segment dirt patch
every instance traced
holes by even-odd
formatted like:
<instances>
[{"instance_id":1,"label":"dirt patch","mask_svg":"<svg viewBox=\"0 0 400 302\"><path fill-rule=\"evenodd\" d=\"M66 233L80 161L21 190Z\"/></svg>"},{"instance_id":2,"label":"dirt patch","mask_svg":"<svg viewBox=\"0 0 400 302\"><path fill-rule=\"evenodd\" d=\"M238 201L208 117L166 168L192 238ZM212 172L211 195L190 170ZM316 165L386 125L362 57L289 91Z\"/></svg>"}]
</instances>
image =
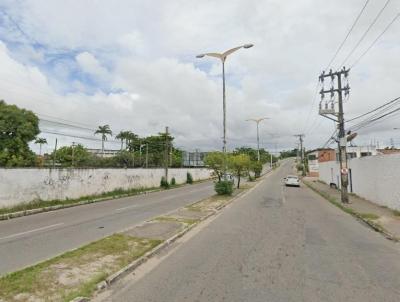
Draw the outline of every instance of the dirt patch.
<instances>
[{"instance_id":1,"label":"dirt patch","mask_svg":"<svg viewBox=\"0 0 400 302\"><path fill-rule=\"evenodd\" d=\"M146 223L131 230L125 232L125 234L136 237L142 237L154 239L165 240L171 237L181 231L185 226L181 223L177 221L152 221Z\"/></svg>"}]
</instances>

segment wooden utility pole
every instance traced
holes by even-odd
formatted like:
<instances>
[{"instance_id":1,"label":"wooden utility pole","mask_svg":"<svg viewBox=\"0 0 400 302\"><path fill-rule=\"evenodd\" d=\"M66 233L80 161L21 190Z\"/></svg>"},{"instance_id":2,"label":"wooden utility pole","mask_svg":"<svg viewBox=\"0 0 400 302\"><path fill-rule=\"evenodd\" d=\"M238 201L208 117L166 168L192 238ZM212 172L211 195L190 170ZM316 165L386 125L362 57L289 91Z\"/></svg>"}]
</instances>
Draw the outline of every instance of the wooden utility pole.
<instances>
[{"instance_id":1,"label":"wooden utility pole","mask_svg":"<svg viewBox=\"0 0 400 302\"><path fill-rule=\"evenodd\" d=\"M71 164L72 168L74 165L74 152L75 142L72 142L72 151Z\"/></svg>"},{"instance_id":2,"label":"wooden utility pole","mask_svg":"<svg viewBox=\"0 0 400 302\"><path fill-rule=\"evenodd\" d=\"M146 143L146 156L145 163L145 167L148 168L148 143Z\"/></svg>"},{"instance_id":3,"label":"wooden utility pole","mask_svg":"<svg viewBox=\"0 0 400 302\"><path fill-rule=\"evenodd\" d=\"M349 70L344 67L340 70L335 72L331 70L327 73L323 72L319 77L320 82L324 83L324 79L328 77L332 79L331 88L327 90L321 89L320 93L321 95L321 100L319 114L338 123L339 136L338 134L338 150L340 166L341 180L341 199L342 203L349 203L348 192L348 169L346 148L347 144L347 138L345 133L343 103L343 93L348 97L350 88L347 83L344 87L342 83L343 77L347 81ZM325 106L322 106L322 102L325 94L330 93L330 101L325 102ZM334 98L336 92L338 96L338 112L336 112ZM334 87L334 83L335 77L337 80L337 88Z\"/></svg>"}]
</instances>

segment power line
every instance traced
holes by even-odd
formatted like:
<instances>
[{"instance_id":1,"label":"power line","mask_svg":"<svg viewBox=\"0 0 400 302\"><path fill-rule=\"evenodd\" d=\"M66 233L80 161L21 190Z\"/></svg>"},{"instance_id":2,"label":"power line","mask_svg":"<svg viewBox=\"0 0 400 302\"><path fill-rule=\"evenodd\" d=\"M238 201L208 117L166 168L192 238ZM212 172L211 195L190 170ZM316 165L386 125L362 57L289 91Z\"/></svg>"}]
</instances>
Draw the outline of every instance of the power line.
<instances>
[{"instance_id":1,"label":"power line","mask_svg":"<svg viewBox=\"0 0 400 302\"><path fill-rule=\"evenodd\" d=\"M398 97L380 106L365 113L355 117L348 120L346 120L346 122L350 122L360 118L376 111L393 103L400 100L400 97Z\"/></svg>"},{"instance_id":2,"label":"power line","mask_svg":"<svg viewBox=\"0 0 400 302\"><path fill-rule=\"evenodd\" d=\"M349 30L344 39L337 49L334 55L325 69L326 70L330 67L333 62L344 45L351 33L354 28L358 22L366 7L369 2L369 0L367 0L359 13L353 23Z\"/></svg>"},{"instance_id":3,"label":"power line","mask_svg":"<svg viewBox=\"0 0 400 302\"><path fill-rule=\"evenodd\" d=\"M385 28L370 45L354 62L351 66L350 68L353 68L354 66L358 64L358 63L369 51L377 42L385 33L391 26L400 16L400 14L399 12Z\"/></svg>"},{"instance_id":4,"label":"power line","mask_svg":"<svg viewBox=\"0 0 400 302\"><path fill-rule=\"evenodd\" d=\"M369 25L367 29L363 34L356 44L346 57L342 63L339 65L343 66L351 56L361 43L364 39L371 29L375 24L391 0L387 0L383 7L381 9L375 17L371 24Z\"/></svg>"}]
</instances>

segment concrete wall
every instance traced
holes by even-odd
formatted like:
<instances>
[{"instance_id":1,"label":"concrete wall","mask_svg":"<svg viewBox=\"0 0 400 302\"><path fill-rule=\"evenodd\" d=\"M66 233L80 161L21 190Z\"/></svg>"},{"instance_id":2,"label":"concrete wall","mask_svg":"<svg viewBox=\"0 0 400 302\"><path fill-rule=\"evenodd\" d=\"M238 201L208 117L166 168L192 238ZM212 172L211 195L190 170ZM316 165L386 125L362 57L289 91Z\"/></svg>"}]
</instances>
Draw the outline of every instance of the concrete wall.
<instances>
[{"instance_id":1,"label":"concrete wall","mask_svg":"<svg viewBox=\"0 0 400 302\"><path fill-rule=\"evenodd\" d=\"M349 168L351 171L351 183L352 191L358 195L380 205L386 206L395 209L400 210L400 154L393 154L391 155L379 155L360 158L356 158L349 160ZM339 163L335 161L329 161L331 162L319 163L319 179L329 184L333 182L339 187L340 179Z\"/></svg>"},{"instance_id":2,"label":"concrete wall","mask_svg":"<svg viewBox=\"0 0 400 302\"><path fill-rule=\"evenodd\" d=\"M91 195L99 194L121 188L125 189L140 188L159 187L161 178L164 174L164 169L0 169L0 207L11 206L23 202L28 202L36 199L47 200L74 198ZM199 169L189 168L187 169L169 169L169 179L175 177L177 184L186 182L186 173L190 172L195 180L209 179L211 171L207 169Z\"/></svg>"}]
</instances>

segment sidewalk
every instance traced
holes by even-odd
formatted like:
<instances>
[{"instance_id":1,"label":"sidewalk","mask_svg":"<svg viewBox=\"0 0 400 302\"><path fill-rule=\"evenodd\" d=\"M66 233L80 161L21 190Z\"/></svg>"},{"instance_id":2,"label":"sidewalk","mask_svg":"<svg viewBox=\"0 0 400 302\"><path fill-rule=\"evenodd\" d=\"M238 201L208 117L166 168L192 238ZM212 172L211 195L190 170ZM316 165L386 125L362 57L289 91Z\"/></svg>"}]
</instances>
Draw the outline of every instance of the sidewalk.
<instances>
[{"instance_id":1,"label":"sidewalk","mask_svg":"<svg viewBox=\"0 0 400 302\"><path fill-rule=\"evenodd\" d=\"M372 202L353 194L349 194L350 204L342 204L340 200L340 191L336 189L333 189L328 185L319 181L315 178L311 177L304 177L303 182L321 195L328 199L332 202L341 206L351 214L363 220L378 230L388 234L391 239L400 240L400 212L392 210L386 207L375 204Z\"/></svg>"}]
</instances>

